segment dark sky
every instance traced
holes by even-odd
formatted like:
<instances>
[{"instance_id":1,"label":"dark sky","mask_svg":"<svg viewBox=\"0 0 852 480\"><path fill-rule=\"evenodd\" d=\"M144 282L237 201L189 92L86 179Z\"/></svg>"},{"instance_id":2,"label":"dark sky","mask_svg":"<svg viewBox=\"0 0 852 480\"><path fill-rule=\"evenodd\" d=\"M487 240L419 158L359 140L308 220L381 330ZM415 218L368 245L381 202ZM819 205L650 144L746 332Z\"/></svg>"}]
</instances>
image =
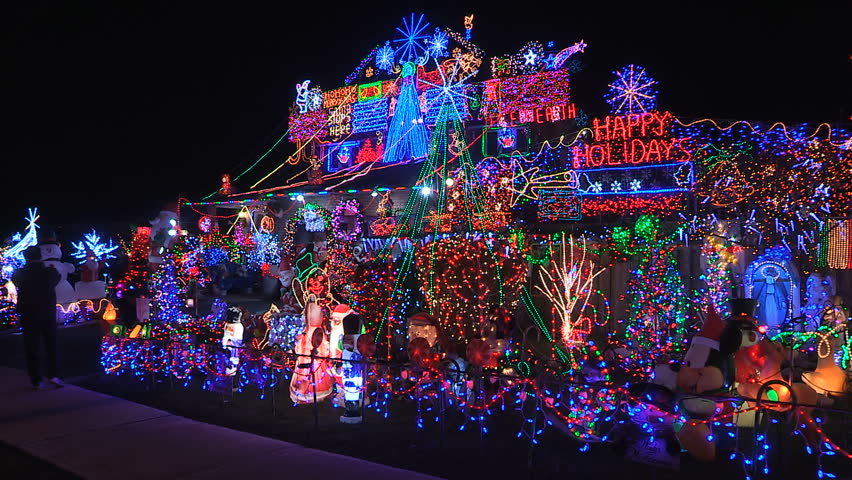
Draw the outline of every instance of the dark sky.
<instances>
[{"instance_id":1,"label":"dark sky","mask_svg":"<svg viewBox=\"0 0 852 480\"><path fill-rule=\"evenodd\" d=\"M849 122L852 78L852 31L843 8L791 6L741 0L737 2L701 2L702 8L683 1L664 8L615 6L621 2L531 2L538 5L558 3L564 6L528 8L523 2L427 3L415 10L401 2L348 2L344 8L333 2L264 2L245 7L242 2L20 2L3 12L3 149L6 189L0 236L22 229L27 207L38 207L44 223L51 225L145 221L179 195L197 200L217 189L221 172L237 175L261 156L286 129L288 109L295 96L295 83L307 79L326 90L342 86L343 80L375 46L393 38L403 16L423 12L432 25L463 30L463 15L475 14L473 38L489 57L516 53L528 40L553 41L562 49L581 39L586 40L585 70L574 77L575 103L590 113L607 113L603 97L614 70L632 62L645 67L659 83L659 106L684 117L802 122ZM244 178L246 187L276 167L293 147L284 142Z\"/></svg>"}]
</instances>

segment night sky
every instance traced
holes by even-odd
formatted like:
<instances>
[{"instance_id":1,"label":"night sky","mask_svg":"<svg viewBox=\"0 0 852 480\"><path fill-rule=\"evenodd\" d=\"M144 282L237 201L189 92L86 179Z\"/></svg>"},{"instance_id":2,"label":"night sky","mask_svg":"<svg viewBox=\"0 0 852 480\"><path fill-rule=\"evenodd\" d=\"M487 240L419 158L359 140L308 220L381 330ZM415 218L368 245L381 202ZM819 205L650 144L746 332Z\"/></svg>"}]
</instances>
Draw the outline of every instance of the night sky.
<instances>
[{"instance_id":1,"label":"night sky","mask_svg":"<svg viewBox=\"0 0 852 480\"><path fill-rule=\"evenodd\" d=\"M3 112L6 118L3 140L6 192L0 237L23 229L27 207L38 207L42 225L142 224L180 196L196 200L218 189L221 173L239 174L258 159L286 131L288 110L295 97L295 83L308 79L325 90L338 87L373 47L396 37L395 28L413 12L424 13L432 25L463 31L463 15L474 13L473 39L487 54L480 80L490 73L490 56L514 54L528 41L554 42L560 49L585 39L584 70L573 78L574 103L592 115L608 113L603 97L614 71L630 63L641 65L659 82L658 106L682 117L820 123L848 123L852 110L852 31L842 7L816 9L763 2L701 2L702 8L682 2L654 10L637 1L631 9L616 6L621 2L579 2L553 10L527 8L524 3L423 3L421 8L376 2L348 2L346 7L334 7L332 2L279 2L275 5L244 6L241 2L110 2L18 2L3 13ZM294 147L284 141L236 186L246 188L278 165Z\"/></svg>"}]
</instances>

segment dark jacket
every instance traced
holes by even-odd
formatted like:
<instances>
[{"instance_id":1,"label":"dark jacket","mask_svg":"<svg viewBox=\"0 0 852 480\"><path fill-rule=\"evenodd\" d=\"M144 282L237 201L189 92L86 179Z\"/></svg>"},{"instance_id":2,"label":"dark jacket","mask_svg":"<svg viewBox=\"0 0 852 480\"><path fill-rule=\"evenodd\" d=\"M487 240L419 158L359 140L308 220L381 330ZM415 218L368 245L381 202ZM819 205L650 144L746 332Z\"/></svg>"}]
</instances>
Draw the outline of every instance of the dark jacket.
<instances>
[{"instance_id":1,"label":"dark jacket","mask_svg":"<svg viewBox=\"0 0 852 480\"><path fill-rule=\"evenodd\" d=\"M12 277L12 281L17 289L18 300L16 309L24 323L38 318L55 321L56 303L56 295L55 288L61 277L55 268L47 266L39 262L32 262L15 271Z\"/></svg>"}]
</instances>

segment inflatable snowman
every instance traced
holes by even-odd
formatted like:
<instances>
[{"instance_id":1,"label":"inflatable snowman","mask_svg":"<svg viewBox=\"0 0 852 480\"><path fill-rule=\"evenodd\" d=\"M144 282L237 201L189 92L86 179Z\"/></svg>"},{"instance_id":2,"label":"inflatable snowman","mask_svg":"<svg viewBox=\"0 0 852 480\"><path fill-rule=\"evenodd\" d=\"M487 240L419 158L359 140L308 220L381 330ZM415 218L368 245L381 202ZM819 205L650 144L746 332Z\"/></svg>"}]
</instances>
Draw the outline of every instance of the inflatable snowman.
<instances>
[{"instance_id":1,"label":"inflatable snowman","mask_svg":"<svg viewBox=\"0 0 852 480\"><path fill-rule=\"evenodd\" d=\"M74 264L62 261L62 256L61 245L53 238L47 238L38 245L41 251L43 263L54 267L60 275L60 280L55 288L57 305L56 316L56 322L61 324L65 322L65 313L68 312L77 301L77 295L73 287L67 278L68 274L75 272L76 268Z\"/></svg>"}]
</instances>

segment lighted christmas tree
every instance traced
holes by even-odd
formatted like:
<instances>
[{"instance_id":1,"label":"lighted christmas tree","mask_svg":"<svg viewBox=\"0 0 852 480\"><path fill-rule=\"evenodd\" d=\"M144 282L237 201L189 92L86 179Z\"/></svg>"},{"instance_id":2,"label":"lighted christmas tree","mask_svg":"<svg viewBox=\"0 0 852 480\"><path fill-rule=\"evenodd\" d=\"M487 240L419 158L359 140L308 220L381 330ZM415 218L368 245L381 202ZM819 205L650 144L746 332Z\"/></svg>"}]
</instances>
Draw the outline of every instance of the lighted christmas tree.
<instances>
[{"instance_id":1,"label":"lighted christmas tree","mask_svg":"<svg viewBox=\"0 0 852 480\"><path fill-rule=\"evenodd\" d=\"M634 373L649 374L653 371L657 357L665 355L676 355L684 349L688 340L686 336L691 301L679 273L674 252L677 244L669 238L659 236L659 218L643 214L636 222L632 242L621 245L631 253L637 262L628 283L625 298L629 300L628 317L619 341L631 353L624 366Z\"/></svg>"},{"instance_id":2,"label":"lighted christmas tree","mask_svg":"<svg viewBox=\"0 0 852 480\"><path fill-rule=\"evenodd\" d=\"M181 298L183 290L176 275L177 270L174 257L169 255L164 260L160 267L154 274L152 278L154 298L156 307L156 312L152 317L159 322L169 323L181 320L186 320L190 318L188 314L181 311L185 301Z\"/></svg>"},{"instance_id":3,"label":"lighted christmas tree","mask_svg":"<svg viewBox=\"0 0 852 480\"><path fill-rule=\"evenodd\" d=\"M131 244L127 252L128 263L124 274L116 285L116 297L121 298L128 294L143 296L148 294L148 283L150 276L150 272L148 260L150 249L150 228L144 227L139 227L133 236Z\"/></svg>"}]
</instances>

